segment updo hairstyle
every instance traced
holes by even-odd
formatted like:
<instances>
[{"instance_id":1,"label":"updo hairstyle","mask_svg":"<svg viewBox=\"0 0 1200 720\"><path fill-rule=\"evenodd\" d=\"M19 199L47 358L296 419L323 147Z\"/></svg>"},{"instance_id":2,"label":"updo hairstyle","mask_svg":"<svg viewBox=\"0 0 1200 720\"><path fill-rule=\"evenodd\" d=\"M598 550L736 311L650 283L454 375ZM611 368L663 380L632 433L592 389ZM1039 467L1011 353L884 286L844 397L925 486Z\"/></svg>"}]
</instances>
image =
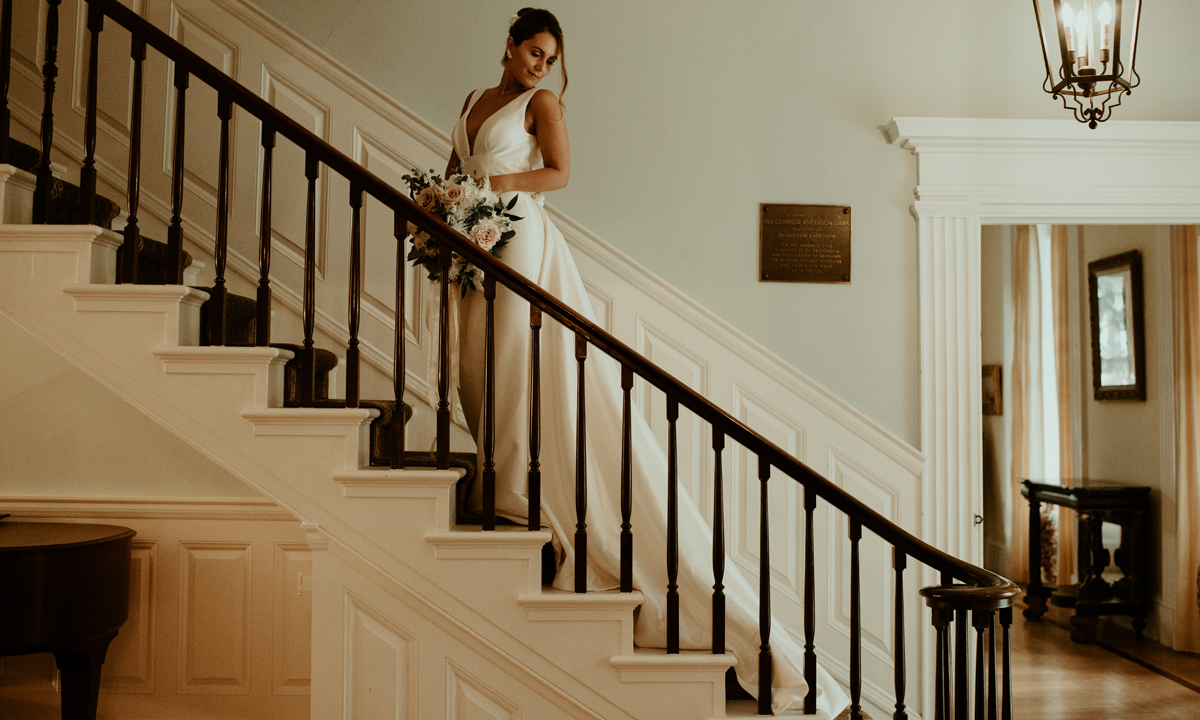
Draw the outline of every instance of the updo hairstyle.
<instances>
[{"instance_id":1,"label":"updo hairstyle","mask_svg":"<svg viewBox=\"0 0 1200 720\"><path fill-rule=\"evenodd\" d=\"M558 65L562 74L562 88L559 94L560 102L568 84L568 76L565 64L565 52L562 29L556 17L549 10L526 7L518 11L513 22L510 27L509 34L513 41L514 45L520 45L532 37L542 32L549 32L554 38L558 45ZM502 64L506 64L508 57L502 58Z\"/></svg>"}]
</instances>

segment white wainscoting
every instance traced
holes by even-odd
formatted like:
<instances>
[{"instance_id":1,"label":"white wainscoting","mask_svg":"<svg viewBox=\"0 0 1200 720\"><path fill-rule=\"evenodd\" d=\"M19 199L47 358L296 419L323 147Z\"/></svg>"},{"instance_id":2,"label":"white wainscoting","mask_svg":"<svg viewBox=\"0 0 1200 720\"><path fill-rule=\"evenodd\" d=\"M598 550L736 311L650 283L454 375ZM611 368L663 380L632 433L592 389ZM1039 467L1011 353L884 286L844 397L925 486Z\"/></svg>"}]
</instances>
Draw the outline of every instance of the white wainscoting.
<instances>
[{"instance_id":1,"label":"white wainscoting","mask_svg":"<svg viewBox=\"0 0 1200 720\"><path fill-rule=\"evenodd\" d=\"M922 527L924 457L921 453L580 225L553 209L549 210L575 252L602 325L708 397L923 539L935 541L938 527ZM442 168L450 150L447 137L243 0L132 2L134 9L394 186L410 167ZM275 294L273 337L297 342L302 335L300 321L305 183L303 154L282 138L275 147L271 277ZM366 278L361 332L365 397L391 397L396 243L393 217L378 202L367 200L364 215ZM349 183L323 169L317 184L318 224L317 343L341 354L346 335L349 219ZM188 90L184 221L186 249L203 262L212 255L215 221L216 94L194 80ZM234 177L238 178L230 216L229 287L251 297L258 278L262 155L259 123L236 109L232 127ZM170 150L164 148L161 162L148 160L173 138L174 91L170 65L152 50L146 64L140 225L144 235L164 241L170 210ZM129 114L127 34L107 26L102 38L102 109L98 162L104 195L124 198ZM839 548L846 543L842 521L818 510L818 647L835 678L848 680L848 629L842 621L849 585ZM778 475L771 485L774 585L778 590L776 614L795 633L802 627L802 491ZM738 565L754 579L758 572L756 550L758 484L755 459L736 446L726 452L730 545ZM417 406L410 447L427 447L434 427L425 400L430 339L424 329L425 281L409 267L404 318L407 349L407 401ZM712 453L709 429L685 412L680 420L680 468L685 485L711 516ZM29 34L17 41L12 103L16 136L32 142L39 122L38 49ZM56 120L56 158L75 178L83 153L83 107L78 90L61 94ZM63 22L77 29L61 40L62 87L80 87L84 46L82 0L64 0ZM866 699L887 707L892 663L881 648L868 669ZM886 646L890 586L885 582L866 591L881 607L864 607L864 616L882 624L863 629ZM636 395L653 428L665 440L662 396L640 382ZM221 681L178 676L181 686L235 693L240 675L231 671ZM921 658L917 603L910 600L910 646L914 659ZM33 29L37 21L19 14L16 22ZM909 661L910 676L921 676L921 664ZM455 443L468 447L470 442L460 430Z\"/></svg>"},{"instance_id":2,"label":"white wainscoting","mask_svg":"<svg viewBox=\"0 0 1200 720\"><path fill-rule=\"evenodd\" d=\"M3 497L0 504L20 521L93 522L134 528L129 618L109 649L103 671L99 710L100 717L308 717L311 649L311 554L299 522L267 500L187 500ZM0 703L4 717L59 718L58 679L52 655L44 654L0 658Z\"/></svg>"}]
</instances>

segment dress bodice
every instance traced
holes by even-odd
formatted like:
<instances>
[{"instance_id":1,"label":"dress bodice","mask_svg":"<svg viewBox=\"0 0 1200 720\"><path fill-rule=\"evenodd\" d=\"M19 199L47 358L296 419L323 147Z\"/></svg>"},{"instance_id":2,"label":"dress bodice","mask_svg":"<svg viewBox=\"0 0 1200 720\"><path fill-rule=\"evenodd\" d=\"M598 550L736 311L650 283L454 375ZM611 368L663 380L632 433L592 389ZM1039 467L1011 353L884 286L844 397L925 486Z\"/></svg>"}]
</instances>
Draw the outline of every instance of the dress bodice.
<instances>
[{"instance_id":1,"label":"dress bodice","mask_svg":"<svg viewBox=\"0 0 1200 720\"><path fill-rule=\"evenodd\" d=\"M453 146L463 164L463 171L468 174L479 176L501 175L528 171L542 166L542 158L536 137L526 131L524 121L526 110L537 88L533 88L521 94L487 118L479 128L472 154L467 133L466 122L475 104L483 93L482 89L472 93L467 109L458 120L452 134Z\"/></svg>"}]
</instances>

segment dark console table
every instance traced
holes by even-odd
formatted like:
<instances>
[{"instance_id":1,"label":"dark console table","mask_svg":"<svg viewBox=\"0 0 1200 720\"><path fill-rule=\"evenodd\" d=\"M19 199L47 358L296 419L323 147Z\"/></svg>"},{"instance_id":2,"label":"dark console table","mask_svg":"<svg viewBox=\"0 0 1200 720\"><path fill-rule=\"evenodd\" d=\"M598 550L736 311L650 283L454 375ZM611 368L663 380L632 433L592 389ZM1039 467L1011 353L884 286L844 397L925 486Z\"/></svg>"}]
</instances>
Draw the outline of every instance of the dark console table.
<instances>
[{"instance_id":1,"label":"dark console table","mask_svg":"<svg viewBox=\"0 0 1200 720\"><path fill-rule=\"evenodd\" d=\"M136 532L128 528L108 525L3 521L0 515L0 656L50 652L55 656L61 679L61 717L65 720L95 720L101 668L109 645L128 615L132 539Z\"/></svg>"},{"instance_id":2,"label":"dark console table","mask_svg":"<svg viewBox=\"0 0 1200 720\"><path fill-rule=\"evenodd\" d=\"M1075 608L1071 621L1071 639L1077 643L1094 643L1099 616L1130 615L1137 638L1141 638L1149 605L1149 544L1147 534L1150 487L1052 485L1022 480L1022 494L1028 499L1030 524L1029 550L1030 582L1027 588L1024 617L1038 621L1047 610L1047 600L1060 607ZM1054 586L1043 584L1040 571L1041 561L1040 516L1042 503L1071 508L1077 512L1078 584ZM1102 543L1102 526L1104 522L1114 523L1121 528L1121 541L1112 558ZM1111 584L1101 576L1113 559L1123 576Z\"/></svg>"}]
</instances>

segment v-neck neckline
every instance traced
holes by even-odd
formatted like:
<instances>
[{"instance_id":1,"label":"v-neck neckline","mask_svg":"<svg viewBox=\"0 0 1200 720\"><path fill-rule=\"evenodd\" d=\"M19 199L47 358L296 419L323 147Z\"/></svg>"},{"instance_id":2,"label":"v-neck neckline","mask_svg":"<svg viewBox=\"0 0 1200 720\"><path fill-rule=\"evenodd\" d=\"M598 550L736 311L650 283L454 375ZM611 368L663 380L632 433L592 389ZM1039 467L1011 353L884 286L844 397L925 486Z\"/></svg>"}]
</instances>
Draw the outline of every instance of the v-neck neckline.
<instances>
[{"instance_id":1,"label":"v-neck neckline","mask_svg":"<svg viewBox=\"0 0 1200 720\"><path fill-rule=\"evenodd\" d=\"M530 88L514 97L514 98L498 108L482 121L476 131L474 139L470 135L468 127L471 115L475 106L487 89L480 90L478 95L472 102L467 111L463 127L467 142L468 157L472 157L475 155L474 146L480 135L489 121L508 107L535 88Z\"/></svg>"}]
</instances>

